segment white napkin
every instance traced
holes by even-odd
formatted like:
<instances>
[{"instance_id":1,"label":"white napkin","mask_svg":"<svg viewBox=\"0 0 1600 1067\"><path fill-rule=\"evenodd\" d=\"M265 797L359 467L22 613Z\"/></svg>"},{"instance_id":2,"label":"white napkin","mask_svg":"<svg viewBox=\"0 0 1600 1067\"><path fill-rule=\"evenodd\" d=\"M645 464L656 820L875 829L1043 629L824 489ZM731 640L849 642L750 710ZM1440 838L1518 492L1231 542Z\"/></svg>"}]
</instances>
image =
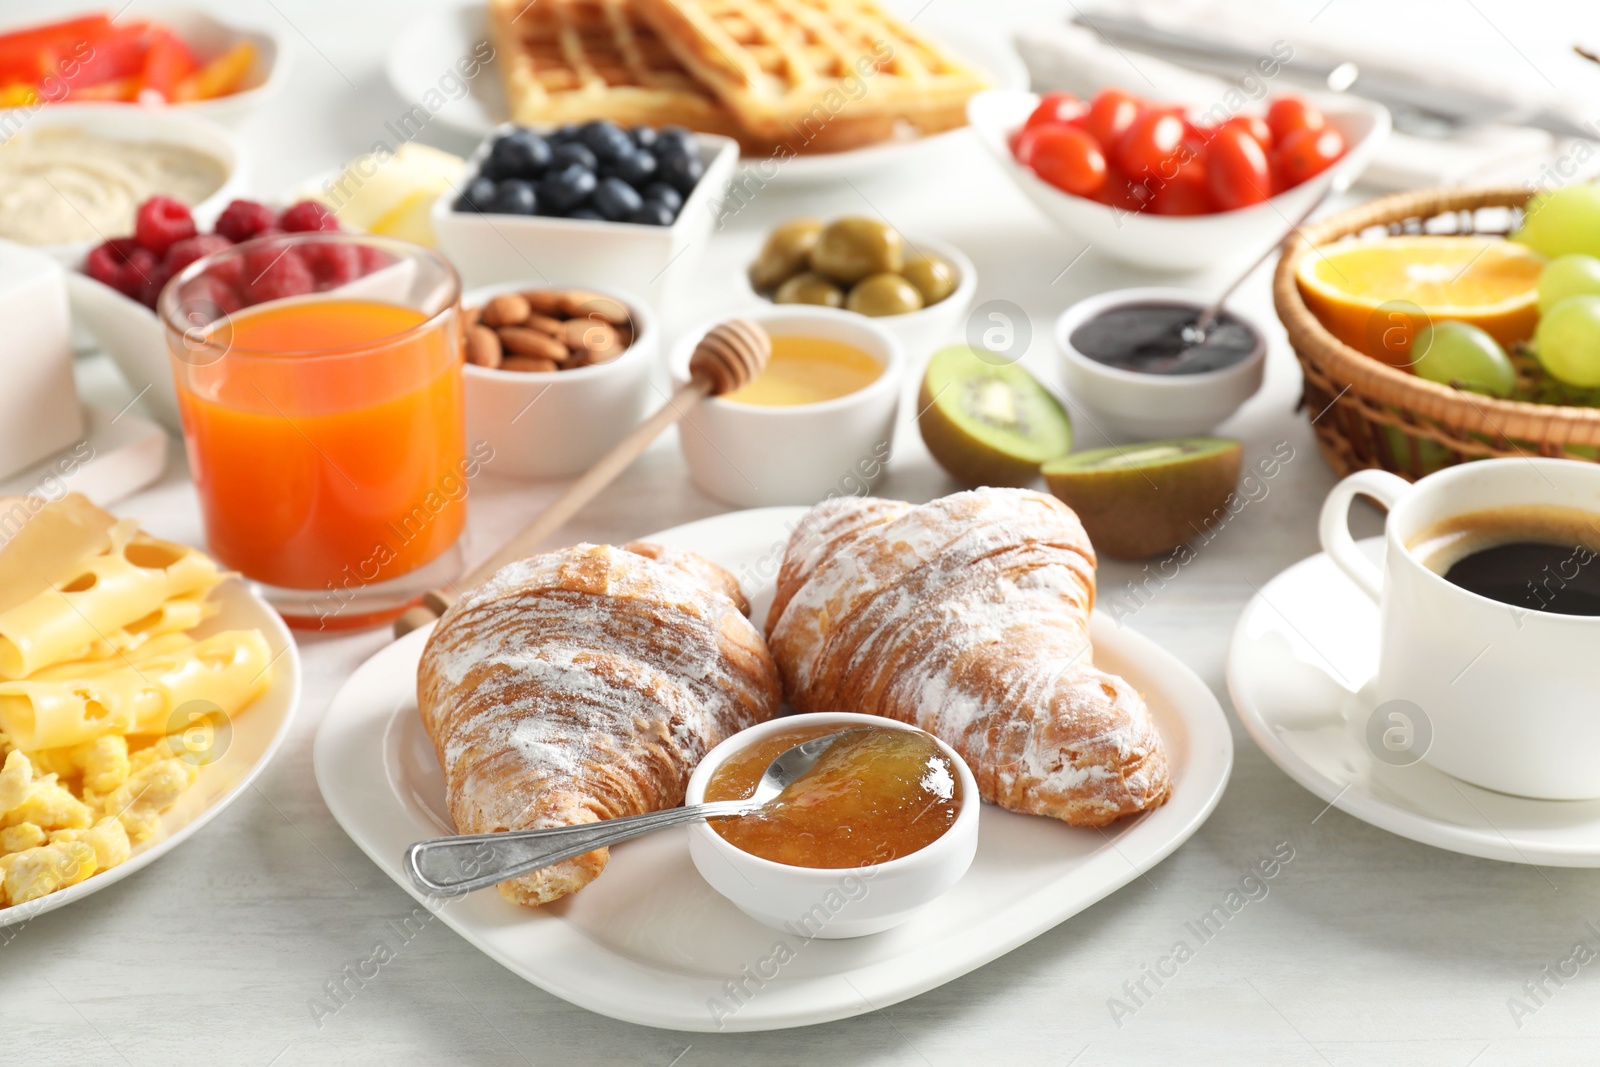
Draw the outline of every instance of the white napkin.
<instances>
[{"instance_id":1,"label":"white napkin","mask_svg":"<svg viewBox=\"0 0 1600 1067\"><path fill-rule=\"evenodd\" d=\"M1393 133L1360 181L1366 186L1387 190L1471 184L1554 184L1559 164L1561 182L1600 173L1600 147L1592 142L1559 138L1539 129L1506 125L1484 125L1445 140ZM1219 99L1232 85L1227 81L1114 45L1093 30L1062 22L1018 31L1014 43L1029 69L1035 89L1069 91L1085 97L1111 85L1142 96L1201 104ZM1548 101L1518 81L1485 71L1432 63L1413 51L1393 57L1382 43L1343 42L1324 36L1315 47L1296 41L1293 51L1297 59L1348 58L1370 73L1403 62L1411 72L1441 86L1470 83L1475 92L1489 91L1531 112ZM1118 15L1137 15L1166 28L1202 27L1206 39L1223 40L1267 53L1273 42L1240 15L1256 5L1235 0L1223 5L1204 0L1175 5L1166 0L1158 6L1137 0L1120 5ZM1269 92L1283 91L1269 83ZM1303 93L1301 86L1284 86Z\"/></svg>"}]
</instances>

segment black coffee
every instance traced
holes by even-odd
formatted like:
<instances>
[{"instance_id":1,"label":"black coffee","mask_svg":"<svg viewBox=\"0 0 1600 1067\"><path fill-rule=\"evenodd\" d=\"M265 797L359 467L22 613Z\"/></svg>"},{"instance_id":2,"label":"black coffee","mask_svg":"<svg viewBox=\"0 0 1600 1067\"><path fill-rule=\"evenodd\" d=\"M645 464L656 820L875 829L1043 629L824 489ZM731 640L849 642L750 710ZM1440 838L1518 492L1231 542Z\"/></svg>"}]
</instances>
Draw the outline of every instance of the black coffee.
<instances>
[{"instance_id":1,"label":"black coffee","mask_svg":"<svg viewBox=\"0 0 1600 1067\"><path fill-rule=\"evenodd\" d=\"M1455 517L1426 532L1411 545L1428 567L1462 589L1523 610L1582 616L1600 616L1600 515L1565 507L1529 506L1486 510Z\"/></svg>"}]
</instances>

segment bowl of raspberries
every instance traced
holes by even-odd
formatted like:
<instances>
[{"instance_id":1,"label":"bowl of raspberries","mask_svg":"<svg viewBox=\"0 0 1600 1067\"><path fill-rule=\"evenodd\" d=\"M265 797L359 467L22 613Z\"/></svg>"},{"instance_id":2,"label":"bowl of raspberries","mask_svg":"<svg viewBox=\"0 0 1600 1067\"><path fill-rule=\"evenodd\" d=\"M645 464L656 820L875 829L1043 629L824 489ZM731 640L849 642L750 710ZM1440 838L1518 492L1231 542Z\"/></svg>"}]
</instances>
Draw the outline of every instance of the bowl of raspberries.
<instances>
[{"instance_id":1,"label":"bowl of raspberries","mask_svg":"<svg viewBox=\"0 0 1600 1067\"><path fill-rule=\"evenodd\" d=\"M108 240L91 249L68 278L73 317L106 352L158 420L174 433L181 431L163 327L154 309L161 291L173 276L210 253L260 238L282 234L339 231L341 226L325 206L309 199L280 209L252 200L235 199L220 212L210 233L201 233L188 207L170 197L156 196L139 205L133 234ZM361 278L381 265L378 250L354 245L325 245L285 250L266 243L255 270L248 257L240 278L232 285L215 282L208 298L225 310L329 290Z\"/></svg>"}]
</instances>

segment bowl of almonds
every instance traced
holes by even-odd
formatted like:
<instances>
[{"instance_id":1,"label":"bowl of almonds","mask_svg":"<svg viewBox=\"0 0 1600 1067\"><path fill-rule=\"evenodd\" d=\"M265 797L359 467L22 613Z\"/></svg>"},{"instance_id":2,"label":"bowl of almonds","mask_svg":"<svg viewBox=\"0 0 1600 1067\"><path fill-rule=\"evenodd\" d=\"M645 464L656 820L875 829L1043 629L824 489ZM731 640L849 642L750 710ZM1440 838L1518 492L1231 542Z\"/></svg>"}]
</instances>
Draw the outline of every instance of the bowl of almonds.
<instances>
[{"instance_id":1,"label":"bowl of almonds","mask_svg":"<svg viewBox=\"0 0 1600 1067\"><path fill-rule=\"evenodd\" d=\"M462 297L466 428L471 441L486 441L495 451L495 472L525 478L554 478L574 475L588 468L640 421L648 404L659 346L654 316L642 302L628 294L519 281L472 289Z\"/></svg>"}]
</instances>

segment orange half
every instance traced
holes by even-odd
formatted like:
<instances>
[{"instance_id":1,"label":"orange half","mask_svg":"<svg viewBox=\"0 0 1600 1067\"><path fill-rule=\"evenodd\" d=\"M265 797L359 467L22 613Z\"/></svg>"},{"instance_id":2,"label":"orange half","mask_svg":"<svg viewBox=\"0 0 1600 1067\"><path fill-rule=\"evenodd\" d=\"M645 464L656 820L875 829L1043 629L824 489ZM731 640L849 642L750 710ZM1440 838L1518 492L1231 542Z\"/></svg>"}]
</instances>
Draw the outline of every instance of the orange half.
<instances>
[{"instance_id":1,"label":"orange half","mask_svg":"<svg viewBox=\"0 0 1600 1067\"><path fill-rule=\"evenodd\" d=\"M1411 342L1420 329L1436 321L1455 320L1481 327L1505 347L1530 339L1538 323L1537 282L1546 261L1526 247L1497 237L1417 235L1338 243L1312 251L1298 265L1297 281L1308 307L1334 336L1354 348L1394 366L1408 367Z\"/></svg>"}]
</instances>

